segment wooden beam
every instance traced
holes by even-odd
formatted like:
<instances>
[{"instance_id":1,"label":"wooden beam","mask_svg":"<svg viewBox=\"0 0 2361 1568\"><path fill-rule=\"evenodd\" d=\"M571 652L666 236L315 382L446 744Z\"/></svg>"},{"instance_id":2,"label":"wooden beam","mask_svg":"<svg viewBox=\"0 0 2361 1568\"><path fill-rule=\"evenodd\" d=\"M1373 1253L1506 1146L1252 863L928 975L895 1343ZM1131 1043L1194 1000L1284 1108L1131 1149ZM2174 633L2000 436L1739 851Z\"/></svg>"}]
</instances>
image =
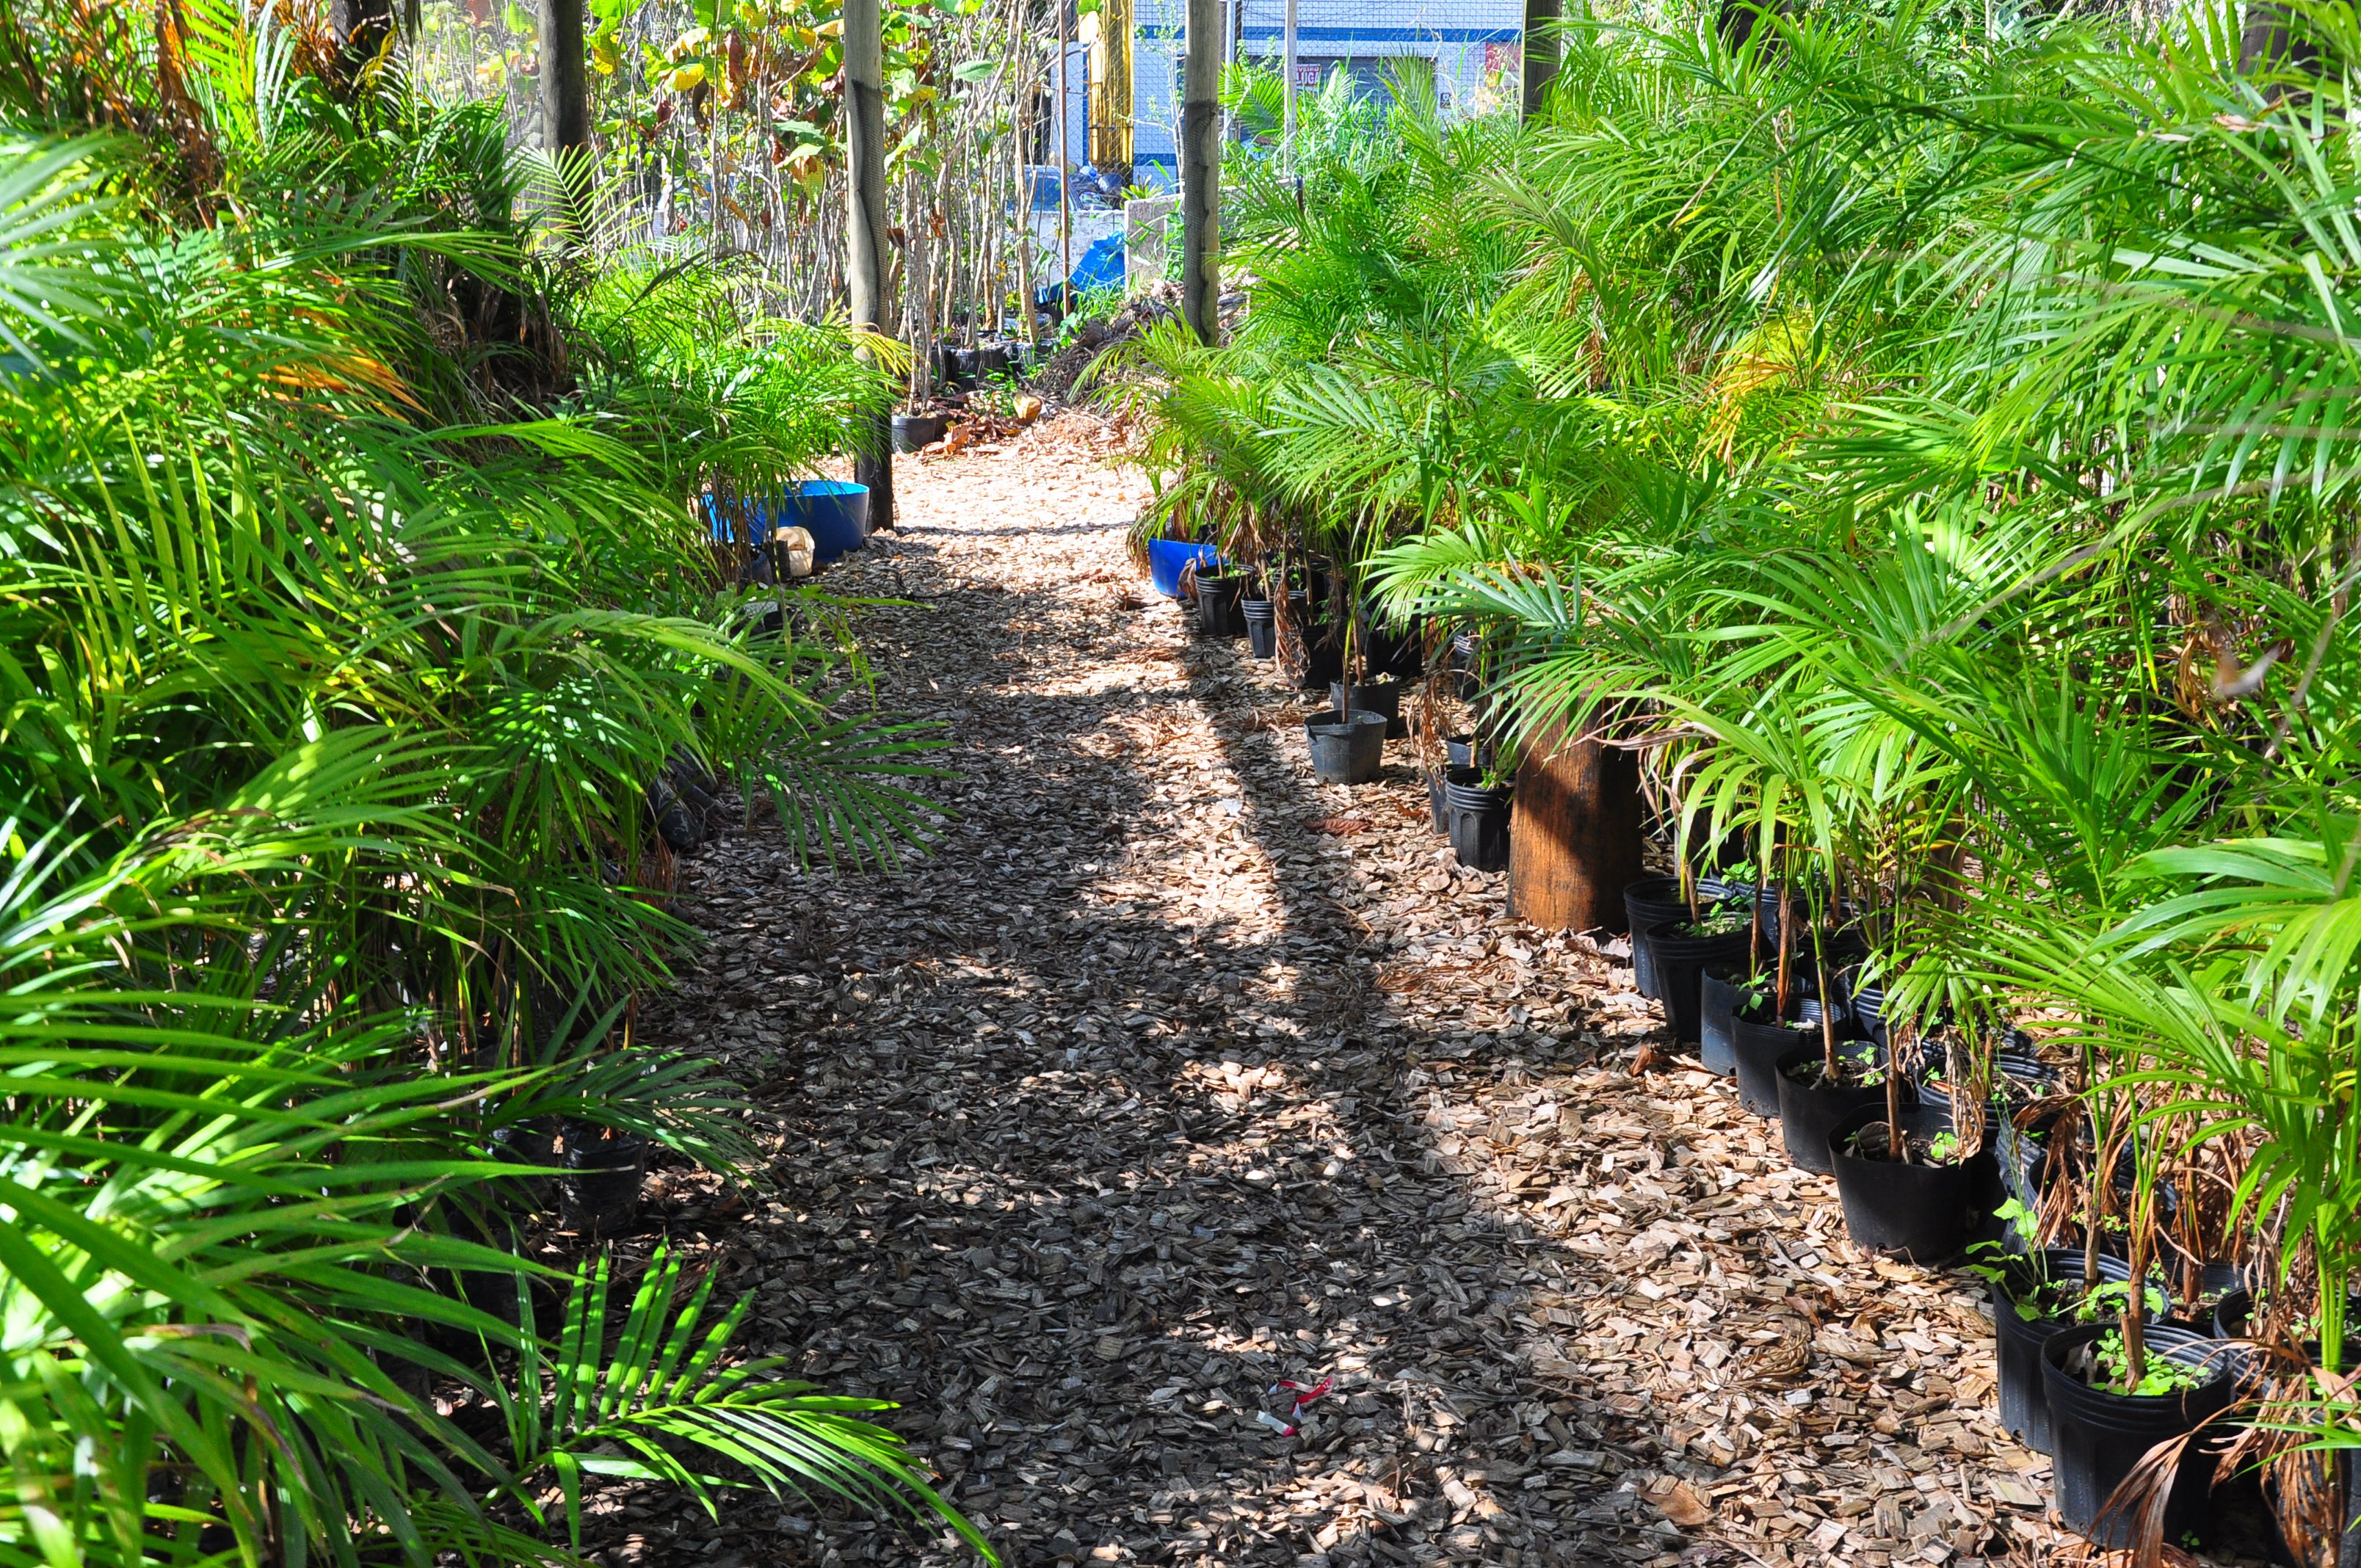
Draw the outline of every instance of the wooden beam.
<instances>
[{"instance_id":1,"label":"wooden beam","mask_svg":"<svg viewBox=\"0 0 2361 1568\"><path fill-rule=\"evenodd\" d=\"M1216 342L1219 329L1219 191L1221 155L1218 112L1220 71L1224 42L1221 0L1186 0L1181 148L1183 244L1182 318L1202 343Z\"/></svg>"},{"instance_id":2,"label":"wooden beam","mask_svg":"<svg viewBox=\"0 0 2361 1568\"><path fill-rule=\"evenodd\" d=\"M1515 779L1508 907L1511 915L1544 929L1620 930L1628 924L1623 897L1624 887L1642 877L1642 809L1638 754L1554 729L1538 734L1528 743Z\"/></svg>"},{"instance_id":3,"label":"wooden beam","mask_svg":"<svg viewBox=\"0 0 2361 1568\"><path fill-rule=\"evenodd\" d=\"M848 140L849 210L847 267L849 314L854 326L883 334L888 331L885 290L888 221L884 159L882 26L881 0L845 0L841 13ZM855 479L869 488L869 519L872 529L892 529L895 520L890 419L881 414L855 446Z\"/></svg>"}]
</instances>

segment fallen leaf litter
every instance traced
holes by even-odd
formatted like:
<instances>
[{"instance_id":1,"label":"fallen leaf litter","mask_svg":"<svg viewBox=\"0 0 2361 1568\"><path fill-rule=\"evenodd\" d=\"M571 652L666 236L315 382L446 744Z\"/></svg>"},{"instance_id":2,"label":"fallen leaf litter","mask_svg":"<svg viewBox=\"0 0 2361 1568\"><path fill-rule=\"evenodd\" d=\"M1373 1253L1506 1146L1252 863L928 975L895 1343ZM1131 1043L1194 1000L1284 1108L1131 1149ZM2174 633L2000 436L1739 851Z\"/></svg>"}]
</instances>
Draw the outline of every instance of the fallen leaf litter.
<instances>
[{"instance_id":1,"label":"fallen leaf litter","mask_svg":"<svg viewBox=\"0 0 2361 1568\"><path fill-rule=\"evenodd\" d=\"M1123 542L1146 485L1107 461L1119 433L1070 412L999 446L899 466L903 528L829 576L829 588L913 600L866 613L865 636L888 705L948 725L942 846L897 877L798 873L768 825L683 861L681 909L712 938L695 973L643 1022L647 1038L716 1055L752 1091L779 1187L740 1211L708 1180L677 1169L653 1179L651 1225L754 1298L744 1346L827 1387L900 1401L892 1420L1013 1563L1872 1564L2048 1556L2047 1463L2005 1437L1993 1411L1991 1332L1975 1280L1855 1255L1826 1179L1795 1171L1726 1083L1685 1063L1634 1078L1633 1058L1664 1036L1616 943L1535 931L1504 916L1505 878L1456 869L1399 742L1377 786L1312 784L1296 694L1236 641L1204 642L1136 576ZM950 1563L950 1538L751 1497L712 1521L654 1493L618 1486L598 1499L590 1544L610 1563Z\"/></svg>"}]
</instances>

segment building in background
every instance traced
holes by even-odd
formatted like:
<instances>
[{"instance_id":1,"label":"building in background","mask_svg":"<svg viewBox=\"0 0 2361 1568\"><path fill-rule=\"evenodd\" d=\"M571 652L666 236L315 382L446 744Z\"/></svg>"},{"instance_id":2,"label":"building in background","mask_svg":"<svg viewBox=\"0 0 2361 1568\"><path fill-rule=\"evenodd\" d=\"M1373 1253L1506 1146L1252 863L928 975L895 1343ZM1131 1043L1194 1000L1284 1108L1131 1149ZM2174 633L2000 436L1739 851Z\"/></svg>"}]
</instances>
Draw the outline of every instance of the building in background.
<instances>
[{"instance_id":1,"label":"building in background","mask_svg":"<svg viewBox=\"0 0 2361 1568\"><path fill-rule=\"evenodd\" d=\"M1411 54L1433 62L1436 90L1445 112L1474 112L1498 93L1515 103L1521 61L1523 0L1298 0L1297 63L1299 92L1321 92L1337 72L1346 73L1361 96L1383 97L1390 92L1389 66L1397 58ZM1126 0L1133 14L1129 160L1137 182L1169 187L1176 183L1183 0ZM1277 70L1284 60L1285 0L1227 0L1224 9L1237 33L1235 57ZM1093 120L1099 109L1094 77Z\"/></svg>"}]
</instances>

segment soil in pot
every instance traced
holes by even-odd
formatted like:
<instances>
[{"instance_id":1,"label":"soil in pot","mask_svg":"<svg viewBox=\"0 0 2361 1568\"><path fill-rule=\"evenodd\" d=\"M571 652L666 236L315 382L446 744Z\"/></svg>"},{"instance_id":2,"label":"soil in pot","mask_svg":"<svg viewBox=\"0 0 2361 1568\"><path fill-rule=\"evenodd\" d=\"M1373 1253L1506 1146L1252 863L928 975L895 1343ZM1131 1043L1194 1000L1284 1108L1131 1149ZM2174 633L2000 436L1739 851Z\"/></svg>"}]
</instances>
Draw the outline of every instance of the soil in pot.
<instances>
[{"instance_id":1,"label":"soil in pot","mask_svg":"<svg viewBox=\"0 0 2361 1568\"><path fill-rule=\"evenodd\" d=\"M585 1236L610 1236L627 1233L637 1224L648 1146L645 1138L588 1123L567 1120L561 1123L563 1175L558 1179L561 1222L566 1228Z\"/></svg>"},{"instance_id":2,"label":"soil in pot","mask_svg":"<svg viewBox=\"0 0 2361 1568\"><path fill-rule=\"evenodd\" d=\"M1963 1147L1948 1112L1925 1105L1900 1117L1905 1159L1895 1158L1885 1105L1857 1110L1839 1123L1829 1136L1829 1154L1849 1236L1861 1248L1925 1265L1949 1259L1962 1251L1969 1238L1971 1205L1984 1188L1989 1157L1982 1150Z\"/></svg>"},{"instance_id":3,"label":"soil in pot","mask_svg":"<svg viewBox=\"0 0 2361 1568\"><path fill-rule=\"evenodd\" d=\"M1398 683L1389 679L1364 683L1351 687L1349 705L1353 708L1382 713L1388 720L1387 739L1399 739L1408 736L1408 727L1400 710L1402 689ZM1345 684L1340 679L1329 684L1331 707L1341 710L1347 706Z\"/></svg>"},{"instance_id":4,"label":"soil in pot","mask_svg":"<svg viewBox=\"0 0 2361 1568\"><path fill-rule=\"evenodd\" d=\"M1275 612L1272 601L1266 598L1242 598L1238 605L1239 615L1247 641L1250 658L1268 661L1277 655L1277 640Z\"/></svg>"},{"instance_id":5,"label":"soil in pot","mask_svg":"<svg viewBox=\"0 0 2361 1568\"><path fill-rule=\"evenodd\" d=\"M1386 722L1383 715L1355 709L1348 718L1333 711L1313 716L1306 724L1314 774L1323 783L1363 784L1375 780L1381 767Z\"/></svg>"},{"instance_id":6,"label":"soil in pot","mask_svg":"<svg viewBox=\"0 0 2361 1568\"><path fill-rule=\"evenodd\" d=\"M1743 960L1752 943L1751 911L1745 905L1724 902L1706 910L1694 921L1685 916L1650 927L1646 936L1655 980L1669 1025L1678 1042L1694 1043L1699 1040L1701 1023L1701 974L1708 963Z\"/></svg>"},{"instance_id":7,"label":"soil in pot","mask_svg":"<svg viewBox=\"0 0 2361 1568\"><path fill-rule=\"evenodd\" d=\"M1455 768L1446 773L1444 792L1448 829L1455 860L1466 868L1487 872L1505 871L1509 865L1511 817L1510 790L1506 787L1488 787L1484 772L1471 768Z\"/></svg>"},{"instance_id":8,"label":"soil in pot","mask_svg":"<svg viewBox=\"0 0 2361 1568\"><path fill-rule=\"evenodd\" d=\"M1626 885L1624 899L1631 938L1636 987L1643 996L1662 1001L1662 992L1657 987L1653 956L1647 944L1647 933L1656 926L1689 917L1690 909L1676 878L1652 876ZM1699 879L1695 887L1701 914L1705 905L1720 903L1728 896L1727 885L1710 879Z\"/></svg>"},{"instance_id":9,"label":"soil in pot","mask_svg":"<svg viewBox=\"0 0 2361 1568\"><path fill-rule=\"evenodd\" d=\"M1828 1076L1823 1047L1817 1043L1786 1054L1776 1064L1780 1113L1784 1145L1792 1165L1821 1174L1832 1174L1829 1138L1839 1124L1853 1112L1871 1106L1883 1113L1887 1101L1883 1060L1863 1050L1857 1053L1839 1048L1836 1075ZM1915 1092L1905 1083L1905 1102L1915 1106Z\"/></svg>"},{"instance_id":10,"label":"soil in pot","mask_svg":"<svg viewBox=\"0 0 2361 1568\"><path fill-rule=\"evenodd\" d=\"M2034 1450L2046 1453L2051 1449L2049 1409L2042 1375L2041 1348L2050 1335L2074 1324L2085 1293L2084 1256L2080 1249L2053 1247L2004 1259L1996 1268L1986 1269L1995 1331L1998 1409L2005 1430ZM2102 1281L2120 1285L2129 1277L2123 1261L2103 1255L2098 1259ZM2103 1292L2099 1305L2107 1312L2120 1311L2121 1299Z\"/></svg>"},{"instance_id":11,"label":"soil in pot","mask_svg":"<svg viewBox=\"0 0 2361 1568\"><path fill-rule=\"evenodd\" d=\"M2218 1343L2189 1331L2151 1324L2145 1332L2147 1376L2137 1388L2126 1388L2121 1327L2112 1321L2067 1328L2050 1335L2041 1349L2044 1386L2050 1408L2055 1506L2064 1525L2101 1546L2117 1550L2133 1544L2133 1510L2106 1508L2116 1487L2156 1444L2187 1434L2232 1402L2235 1383ZM2162 1539L2176 1543L2202 1523L2213 1456L2202 1442L2187 1444L2172 1481L2162 1520Z\"/></svg>"},{"instance_id":12,"label":"soil in pot","mask_svg":"<svg viewBox=\"0 0 2361 1568\"><path fill-rule=\"evenodd\" d=\"M1778 1062L1796 1050L1821 1047L1821 1010L1819 1003L1798 990L1792 996L1784 1017L1772 1016L1772 999L1768 995L1759 1006L1738 1005L1732 1010L1730 1033L1735 1078L1743 1107L1766 1120L1780 1115ZM1861 1049L1840 1021L1838 1025L1839 1049Z\"/></svg>"}]
</instances>

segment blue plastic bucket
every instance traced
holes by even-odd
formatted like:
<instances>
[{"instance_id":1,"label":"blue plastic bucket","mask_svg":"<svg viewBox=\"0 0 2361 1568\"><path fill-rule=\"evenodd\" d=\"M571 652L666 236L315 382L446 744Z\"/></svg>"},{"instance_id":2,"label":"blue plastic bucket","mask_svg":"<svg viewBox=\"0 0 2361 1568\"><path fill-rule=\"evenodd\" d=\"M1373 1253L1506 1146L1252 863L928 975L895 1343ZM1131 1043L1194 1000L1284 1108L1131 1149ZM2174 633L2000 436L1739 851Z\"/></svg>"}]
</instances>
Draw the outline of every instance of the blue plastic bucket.
<instances>
[{"instance_id":1,"label":"blue plastic bucket","mask_svg":"<svg viewBox=\"0 0 2361 1568\"><path fill-rule=\"evenodd\" d=\"M802 527L809 532L814 542L814 565L829 563L846 554L862 549L868 537L867 516L869 495L867 487L853 482L832 480L804 480L783 498L775 521L778 527Z\"/></svg>"},{"instance_id":2,"label":"blue plastic bucket","mask_svg":"<svg viewBox=\"0 0 2361 1568\"><path fill-rule=\"evenodd\" d=\"M1180 598L1180 584L1182 572L1192 561L1203 568L1220 564L1218 550L1214 546L1164 540L1150 540L1148 550L1151 583L1156 592L1169 598Z\"/></svg>"}]
</instances>

